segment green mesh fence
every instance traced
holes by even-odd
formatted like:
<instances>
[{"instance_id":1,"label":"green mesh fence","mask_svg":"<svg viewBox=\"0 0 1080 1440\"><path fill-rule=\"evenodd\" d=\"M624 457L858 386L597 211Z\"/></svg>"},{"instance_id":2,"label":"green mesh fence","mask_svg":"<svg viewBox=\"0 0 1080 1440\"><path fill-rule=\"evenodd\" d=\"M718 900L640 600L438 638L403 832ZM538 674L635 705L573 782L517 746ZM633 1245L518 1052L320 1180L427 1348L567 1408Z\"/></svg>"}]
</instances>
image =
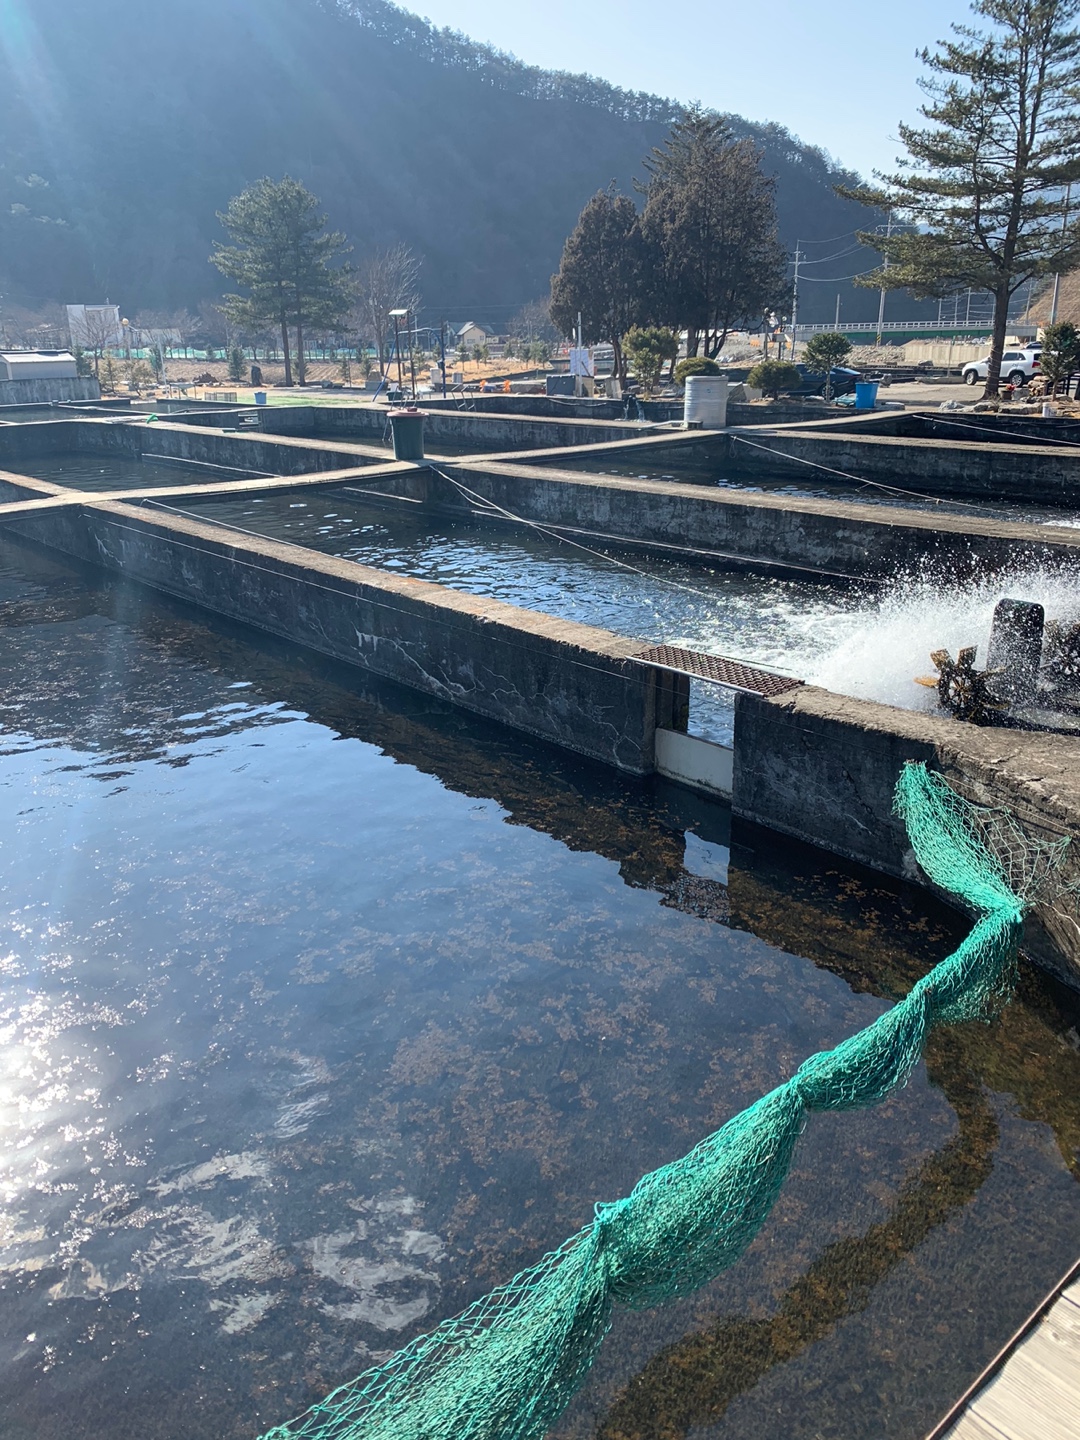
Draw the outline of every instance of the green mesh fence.
<instances>
[{"instance_id":1,"label":"green mesh fence","mask_svg":"<svg viewBox=\"0 0 1080 1440\"><path fill-rule=\"evenodd\" d=\"M530 1269L340 1388L296 1419L269 1431L263 1440L541 1440L584 1380L608 1327L613 1303L642 1308L691 1292L731 1265L751 1243L780 1191L808 1111L852 1109L877 1103L909 1076L934 1025L993 1017L1010 996L1024 909L1051 885L1062 846L1033 844L1006 813L971 806L922 765L910 764L901 773L895 797L919 864L938 886L963 900L980 917L960 947L919 981L904 1000L833 1050L813 1055L787 1080L679 1159L644 1176L626 1198L596 1206L593 1221Z\"/></svg>"}]
</instances>

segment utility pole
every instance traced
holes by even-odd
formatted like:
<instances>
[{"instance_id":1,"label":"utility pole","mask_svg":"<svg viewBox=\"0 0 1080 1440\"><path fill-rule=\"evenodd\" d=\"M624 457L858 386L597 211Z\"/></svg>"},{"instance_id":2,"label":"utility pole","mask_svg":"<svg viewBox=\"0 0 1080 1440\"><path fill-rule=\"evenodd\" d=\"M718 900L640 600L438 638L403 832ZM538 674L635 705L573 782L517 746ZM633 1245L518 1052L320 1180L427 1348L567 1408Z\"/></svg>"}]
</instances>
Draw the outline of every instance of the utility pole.
<instances>
[{"instance_id":1,"label":"utility pole","mask_svg":"<svg viewBox=\"0 0 1080 1440\"><path fill-rule=\"evenodd\" d=\"M442 396L445 400L447 393L446 362L446 323L444 318L440 323L440 347L442 379Z\"/></svg>"},{"instance_id":2,"label":"utility pole","mask_svg":"<svg viewBox=\"0 0 1080 1440\"><path fill-rule=\"evenodd\" d=\"M836 307L835 314L834 329L839 331L840 317L841 297L838 291L836 298Z\"/></svg>"},{"instance_id":3,"label":"utility pole","mask_svg":"<svg viewBox=\"0 0 1080 1440\"><path fill-rule=\"evenodd\" d=\"M876 338L876 343L879 347L882 343L886 290L883 285L880 290ZM886 239L891 236L892 211L890 210L887 217ZM887 271L889 267L889 258L886 252L883 269Z\"/></svg>"},{"instance_id":4,"label":"utility pole","mask_svg":"<svg viewBox=\"0 0 1080 1440\"><path fill-rule=\"evenodd\" d=\"M1060 279L1060 274L1055 272L1049 320L1049 324L1055 324L1056 320L1059 297ZM1061 229L1062 236L1065 233L1071 196L1071 182L1067 186L1064 204Z\"/></svg>"},{"instance_id":5,"label":"utility pole","mask_svg":"<svg viewBox=\"0 0 1080 1440\"><path fill-rule=\"evenodd\" d=\"M794 255L794 267L792 301L792 336L791 361L794 362L796 354L797 334L798 287L799 267L801 256L798 238L797 240Z\"/></svg>"}]
</instances>

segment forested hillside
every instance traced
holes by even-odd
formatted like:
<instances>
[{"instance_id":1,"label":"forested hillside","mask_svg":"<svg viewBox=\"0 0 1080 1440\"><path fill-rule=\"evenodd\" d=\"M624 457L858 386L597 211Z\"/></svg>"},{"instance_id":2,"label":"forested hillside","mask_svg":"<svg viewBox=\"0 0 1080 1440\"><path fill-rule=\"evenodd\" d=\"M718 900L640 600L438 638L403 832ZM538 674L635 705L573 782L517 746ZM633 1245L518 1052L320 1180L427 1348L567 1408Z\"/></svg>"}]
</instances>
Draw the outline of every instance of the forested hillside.
<instances>
[{"instance_id":1,"label":"forested hillside","mask_svg":"<svg viewBox=\"0 0 1080 1440\"><path fill-rule=\"evenodd\" d=\"M214 213L258 176L292 174L322 199L334 228L346 231L357 252L404 240L424 259L420 288L433 309L496 324L521 303L546 292L565 239L586 199L613 178L629 192L643 156L661 140L678 108L672 101L617 90L601 81L536 70L376 0L191 0L163 7L140 0L66 0L61 6L10 0L0 41L0 291L19 304L112 298L129 309L191 307L224 288L207 258L220 231ZM782 240L825 241L876 218L832 193L839 174L825 156L776 127L754 127L732 116L733 129L759 139L767 172L775 174ZM858 250L810 271L799 302L802 319L831 318L839 289L846 318L876 314L876 296L820 280L867 269L874 257ZM847 248L841 242L809 246L811 259Z\"/></svg>"}]
</instances>

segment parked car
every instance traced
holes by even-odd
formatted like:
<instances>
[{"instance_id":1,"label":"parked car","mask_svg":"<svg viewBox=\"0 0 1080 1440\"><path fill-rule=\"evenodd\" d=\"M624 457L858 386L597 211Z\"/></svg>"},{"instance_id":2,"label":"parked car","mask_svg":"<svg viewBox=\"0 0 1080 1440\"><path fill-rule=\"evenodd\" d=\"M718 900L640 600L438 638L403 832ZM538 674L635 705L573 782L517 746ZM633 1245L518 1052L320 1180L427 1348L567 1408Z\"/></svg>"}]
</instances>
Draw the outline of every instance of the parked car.
<instances>
[{"instance_id":1,"label":"parked car","mask_svg":"<svg viewBox=\"0 0 1080 1440\"><path fill-rule=\"evenodd\" d=\"M1000 377L1015 385L1022 385L1041 372L1040 363L1041 345L1020 349L1006 350L1002 357ZM989 355L978 361L965 365L962 370L962 377L965 383L972 386L987 379L989 372Z\"/></svg>"},{"instance_id":2,"label":"parked car","mask_svg":"<svg viewBox=\"0 0 1080 1440\"><path fill-rule=\"evenodd\" d=\"M803 362L796 362L796 368L802 377L802 384L784 392L793 395L816 395L824 392L826 376L824 371L812 371ZM862 372L844 367L834 366L831 370L831 393L833 398L853 391L856 383L861 377Z\"/></svg>"}]
</instances>

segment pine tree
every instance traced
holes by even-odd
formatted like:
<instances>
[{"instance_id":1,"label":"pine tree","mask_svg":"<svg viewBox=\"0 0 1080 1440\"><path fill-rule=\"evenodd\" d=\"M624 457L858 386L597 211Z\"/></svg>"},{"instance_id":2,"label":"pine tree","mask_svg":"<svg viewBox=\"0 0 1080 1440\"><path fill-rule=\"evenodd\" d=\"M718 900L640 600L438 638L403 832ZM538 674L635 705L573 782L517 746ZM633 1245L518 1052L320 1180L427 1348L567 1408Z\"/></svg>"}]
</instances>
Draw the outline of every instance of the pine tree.
<instances>
[{"instance_id":1,"label":"pine tree","mask_svg":"<svg viewBox=\"0 0 1080 1440\"><path fill-rule=\"evenodd\" d=\"M1080 34L1073 26L1080 0L975 0L971 10L993 27L988 31L954 24L954 37L920 56L929 73L921 84L929 99L920 112L931 123L923 129L900 124L899 134L909 154L900 173L879 177L881 185L840 192L875 207L897 211L910 223L889 238L864 233L859 238L885 255L885 266L860 279L867 287L906 288L921 298L942 296L970 287L993 296L994 317L986 396L997 395L1010 299L1029 280L1080 265L1080 222L1066 223L1064 188L1080 176L1080 132L1075 121L1080 86Z\"/></svg>"},{"instance_id":2,"label":"pine tree","mask_svg":"<svg viewBox=\"0 0 1080 1440\"><path fill-rule=\"evenodd\" d=\"M626 378L625 359L622 352L622 336L646 316L647 267L637 208L629 197L616 193L614 185L594 196L583 209L573 233L566 239L558 273L552 278L550 315L553 323L565 337L576 333L579 313L582 321L582 341L588 345L609 340L613 346L616 373L623 384Z\"/></svg>"},{"instance_id":3,"label":"pine tree","mask_svg":"<svg viewBox=\"0 0 1080 1440\"><path fill-rule=\"evenodd\" d=\"M757 322L763 313L777 307L785 289L786 257L778 239L773 182L762 173L759 149L749 139L735 140L722 117L691 109L672 128L667 140L644 163L649 174L642 231L661 263L654 269L657 291L651 305L653 319L688 333L688 355L696 355L700 344L709 358L716 358L730 331Z\"/></svg>"},{"instance_id":4,"label":"pine tree","mask_svg":"<svg viewBox=\"0 0 1080 1440\"><path fill-rule=\"evenodd\" d=\"M846 336L837 332L819 332L812 337L803 352L803 360L810 371L823 370L825 374L824 396L827 401L832 397L832 371L834 367L841 365L851 352L852 346Z\"/></svg>"},{"instance_id":5,"label":"pine tree","mask_svg":"<svg viewBox=\"0 0 1080 1440\"><path fill-rule=\"evenodd\" d=\"M285 365L285 384L292 384L292 355L288 329L295 328L297 368L302 382L304 371L304 329L312 325L331 329L343 322L351 301L346 268L334 265L346 252L344 234L325 231L327 216L317 214L319 202L303 185L287 176L278 182L264 177L233 198L218 217L233 242L231 246L216 245L210 260L226 275L248 291L247 296L227 296L222 309L233 324L251 324L254 318L280 327Z\"/></svg>"}]
</instances>

